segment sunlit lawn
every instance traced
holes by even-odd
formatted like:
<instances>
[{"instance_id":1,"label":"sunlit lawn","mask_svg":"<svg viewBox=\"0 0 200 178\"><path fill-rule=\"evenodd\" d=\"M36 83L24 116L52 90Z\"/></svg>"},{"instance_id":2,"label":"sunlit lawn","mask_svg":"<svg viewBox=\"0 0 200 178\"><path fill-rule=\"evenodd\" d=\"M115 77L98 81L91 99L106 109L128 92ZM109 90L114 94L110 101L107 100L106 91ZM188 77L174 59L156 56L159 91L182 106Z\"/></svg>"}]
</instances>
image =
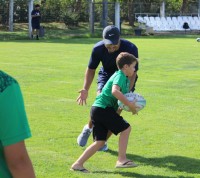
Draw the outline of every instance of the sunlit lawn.
<instances>
[{"instance_id":1,"label":"sunlit lawn","mask_svg":"<svg viewBox=\"0 0 200 178\"><path fill-rule=\"evenodd\" d=\"M76 104L76 99L83 84L84 73L89 59L92 47L99 39L78 38L61 40L55 40L25 41L8 41L0 42L0 69L14 76L19 82L24 95L26 109L32 132L32 138L27 140L26 144L38 178L67 178L72 177L80 178L84 177L113 178L127 177L160 178L170 178L181 177L185 178L200 177L200 132L199 115L200 101L200 44L195 41L196 36L186 38L182 37L167 37L149 37L127 38L138 46L139 50L140 62L139 79L135 90L147 99L147 105L145 109L140 112L138 116L133 116L129 113L123 112L122 114L130 123L132 127L132 131L127 152L128 158L133 160L140 166L136 168L124 169L116 169L115 164L117 157L117 148L118 136L112 136L108 142L109 152L99 152L86 163L85 167L89 169L91 173L87 175L75 172L69 171L71 165L85 149L77 146L76 139L82 128L88 121L90 108L94 100L96 93L96 80L94 81L90 91L87 106L82 107ZM87 144L92 143L92 136Z\"/></svg>"}]
</instances>

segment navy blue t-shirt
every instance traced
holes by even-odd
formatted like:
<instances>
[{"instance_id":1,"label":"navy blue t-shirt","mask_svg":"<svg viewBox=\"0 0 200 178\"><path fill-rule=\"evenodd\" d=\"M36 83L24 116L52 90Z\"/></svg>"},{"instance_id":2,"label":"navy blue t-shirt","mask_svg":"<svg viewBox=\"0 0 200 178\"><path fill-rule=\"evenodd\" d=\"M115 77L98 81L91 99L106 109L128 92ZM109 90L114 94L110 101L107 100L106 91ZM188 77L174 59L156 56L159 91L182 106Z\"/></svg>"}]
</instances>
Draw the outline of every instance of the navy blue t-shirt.
<instances>
[{"instance_id":1,"label":"navy blue t-shirt","mask_svg":"<svg viewBox=\"0 0 200 178\"><path fill-rule=\"evenodd\" d=\"M32 17L32 21L31 19L32 24L39 24L40 22L41 17L40 11L35 9L31 12L31 15L38 15L36 14L40 15L40 16L36 17Z\"/></svg>"},{"instance_id":2,"label":"navy blue t-shirt","mask_svg":"<svg viewBox=\"0 0 200 178\"><path fill-rule=\"evenodd\" d=\"M116 63L116 59L118 55L122 52L127 52L134 55L137 59L138 57L138 48L132 43L127 40L123 39L120 39L120 48L116 51L112 53L108 53L108 51L106 47L105 46L103 41L96 43L92 51L92 52L88 66L89 69L96 69L100 63L101 61L102 65L101 72L104 72L108 74L108 75L112 75L114 72L118 70ZM136 66L136 72L138 69L138 63Z\"/></svg>"}]
</instances>

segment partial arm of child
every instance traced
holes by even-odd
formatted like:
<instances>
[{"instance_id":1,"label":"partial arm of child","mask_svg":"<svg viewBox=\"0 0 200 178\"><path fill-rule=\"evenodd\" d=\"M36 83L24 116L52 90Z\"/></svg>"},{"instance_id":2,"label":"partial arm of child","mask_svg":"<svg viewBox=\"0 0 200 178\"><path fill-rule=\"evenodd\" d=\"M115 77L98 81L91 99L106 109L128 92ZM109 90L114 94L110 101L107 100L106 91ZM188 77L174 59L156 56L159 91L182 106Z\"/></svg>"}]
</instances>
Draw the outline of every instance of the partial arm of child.
<instances>
[{"instance_id":1,"label":"partial arm of child","mask_svg":"<svg viewBox=\"0 0 200 178\"><path fill-rule=\"evenodd\" d=\"M13 177L14 178L35 178L35 175L31 160L30 159L25 145L24 141L22 141L15 144L4 147L4 152L8 167Z\"/></svg>"}]
</instances>

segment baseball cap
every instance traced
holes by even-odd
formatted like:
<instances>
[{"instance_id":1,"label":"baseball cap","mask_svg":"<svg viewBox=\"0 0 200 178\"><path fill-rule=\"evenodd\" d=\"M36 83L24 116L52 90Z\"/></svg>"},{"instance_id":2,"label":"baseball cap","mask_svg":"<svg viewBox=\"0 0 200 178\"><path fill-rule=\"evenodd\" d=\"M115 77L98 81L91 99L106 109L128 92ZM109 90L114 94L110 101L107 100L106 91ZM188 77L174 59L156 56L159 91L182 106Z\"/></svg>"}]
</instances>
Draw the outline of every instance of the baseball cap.
<instances>
[{"instance_id":1,"label":"baseball cap","mask_svg":"<svg viewBox=\"0 0 200 178\"><path fill-rule=\"evenodd\" d=\"M103 31L103 40L105 45L111 44L112 45L117 45L119 41L120 36L120 32L118 28L117 27L113 25L108 25L110 26L105 27Z\"/></svg>"}]
</instances>

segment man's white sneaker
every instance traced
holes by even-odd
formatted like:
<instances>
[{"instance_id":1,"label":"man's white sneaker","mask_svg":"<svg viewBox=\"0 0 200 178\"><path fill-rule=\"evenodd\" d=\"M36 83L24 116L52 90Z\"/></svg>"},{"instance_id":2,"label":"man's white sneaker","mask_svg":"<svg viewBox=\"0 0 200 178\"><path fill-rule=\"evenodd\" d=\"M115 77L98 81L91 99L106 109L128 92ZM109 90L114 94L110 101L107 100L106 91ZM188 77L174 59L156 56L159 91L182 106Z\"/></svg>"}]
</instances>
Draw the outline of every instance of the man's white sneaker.
<instances>
[{"instance_id":1,"label":"man's white sneaker","mask_svg":"<svg viewBox=\"0 0 200 178\"><path fill-rule=\"evenodd\" d=\"M88 125L85 125L80 135L78 136L77 141L78 145L83 147L84 146L86 145L89 137L92 131L93 130L89 128Z\"/></svg>"}]
</instances>

